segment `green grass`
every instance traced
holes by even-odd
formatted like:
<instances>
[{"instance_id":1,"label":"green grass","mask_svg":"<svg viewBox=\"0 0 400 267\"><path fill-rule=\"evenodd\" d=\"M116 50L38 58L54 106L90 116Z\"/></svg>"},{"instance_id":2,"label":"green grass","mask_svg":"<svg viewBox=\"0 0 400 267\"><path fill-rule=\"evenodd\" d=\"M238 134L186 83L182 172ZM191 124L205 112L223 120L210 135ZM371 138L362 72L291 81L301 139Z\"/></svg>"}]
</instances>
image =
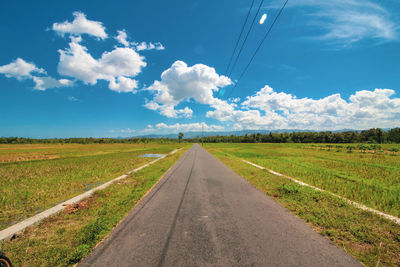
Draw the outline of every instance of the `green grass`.
<instances>
[{"instance_id":1,"label":"green grass","mask_svg":"<svg viewBox=\"0 0 400 267\"><path fill-rule=\"evenodd\" d=\"M213 144L208 147L217 148L236 157L245 159L262 166L293 177L304 182L363 204L367 206L396 216L400 216L400 155L387 153L363 153L359 151L347 152L345 145L341 148L334 146L330 150L313 145L307 144Z\"/></svg>"},{"instance_id":2,"label":"green grass","mask_svg":"<svg viewBox=\"0 0 400 267\"><path fill-rule=\"evenodd\" d=\"M6 145L0 146L0 155L3 161L0 165L0 230L26 218L86 191L100 184L110 180L154 159L151 158L138 158L137 156L144 153L167 153L182 145L175 144L112 144L78 145Z\"/></svg>"},{"instance_id":3,"label":"green grass","mask_svg":"<svg viewBox=\"0 0 400 267\"><path fill-rule=\"evenodd\" d=\"M144 169L128 177L113 184L104 190L98 191L88 200L88 207L71 214L64 212L46 219L41 224L26 229L22 235L13 240L4 242L0 244L0 250L4 251L8 257L12 260L15 266L70 266L78 262L87 255L96 245L100 241L121 221L143 196L159 179L185 151L190 146L186 146L186 149L180 151L159 161L150 167Z\"/></svg>"},{"instance_id":4,"label":"green grass","mask_svg":"<svg viewBox=\"0 0 400 267\"><path fill-rule=\"evenodd\" d=\"M330 239L367 266L376 266L379 261L381 266L400 266L400 226L377 215L358 209L327 193L317 191L310 188L301 186L287 179L273 175L266 171L256 168L241 161L241 157L255 163L292 176L305 182L311 183L317 181L313 184L324 188L322 178L327 177L334 179L330 172L331 168L334 173L343 168L354 176L357 172L357 168L378 169L390 173L390 169L396 171L396 163L398 157L390 157L383 161L379 160L371 155L360 155L355 153L349 156L341 152L332 152L309 149L304 145L290 144L207 144L206 148L217 157L252 184L314 227L314 229ZM329 183L329 190L337 192L347 192L339 187L348 185L338 177L336 182ZM368 173L364 172L350 183L362 182L363 177L367 177L367 180L373 180L373 176L380 171L370 171L372 177L368 177ZM376 195L368 196L366 191L360 190L358 194L365 194L361 199L369 199ZM311 179L305 179L309 174L317 178ZM384 183L388 179L378 178ZM356 164L360 158L360 165Z\"/></svg>"}]
</instances>

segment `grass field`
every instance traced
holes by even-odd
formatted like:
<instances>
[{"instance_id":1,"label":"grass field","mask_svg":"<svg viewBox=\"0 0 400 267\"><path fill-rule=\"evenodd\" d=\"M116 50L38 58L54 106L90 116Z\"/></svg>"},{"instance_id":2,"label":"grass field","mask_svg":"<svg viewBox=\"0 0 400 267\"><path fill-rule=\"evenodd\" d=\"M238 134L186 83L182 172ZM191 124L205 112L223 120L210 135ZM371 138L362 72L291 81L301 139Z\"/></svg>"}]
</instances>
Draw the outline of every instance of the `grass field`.
<instances>
[{"instance_id":1,"label":"grass field","mask_svg":"<svg viewBox=\"0 0 400 267\"><path fill-rule=\"evenodd\" d=\"M213 144L209 146L262 166L293 177L310 184L363 204L367 206L400 217L400 155L396 154L380 152L372 153L364 153L360 151L353 151L349 153L346 146L327 148L320 145L300 144Z\"/></svg>"},{"instance_id":2,"label":"grass field","mask_svg":"<svg viewBox=\"0 0 400 267\"><path fill-rule=\"evenodd\" d=\"M336 149L328 150L305 144L208 144L204 145L209 151L260 190L264 192L282 205L313 226L315 230L327 237L367 266L400 266L400 226L377 215L358 209L342 200L323 192L299 185L288 179L276 176L240 161L243 159L288 175L305 182L338 194L372 207L395 215L399 215L399 168L400 156L386 153L364 153L354 151L350 154L346 150Z\"/></svg>"},{"instance_id":3,"label":"grass field","mask_svg":"<svg viewBox=\"0 0 400 267\"><path fill-rule=\"evenodd\" d=\"M0 145L0 230L37 213L90 189L154 159L151 158L141 158L136 156L146 153L168 153L174 149L183 146L177 143L163 144L147 143L149 144L91 144L85 145L71 144L45 145L41 144L35 145Z\"/></svg>"},{"instance_id":4,"label":"grass field","mask_svg":"<svg viewBox=\"0 0 400 267\"><path fill-rule=\"evenodd\" d=\"M66 210L56 215L46 219L39 224L28 228L19 236L12 240L0 242L0 248L12 261L15 266L72 266L90 253L95 246L118 224L147 192L190 146L186 145L185 148L172 155L170 155L151 166L131 175L127 178L114 183L105 189L96 192L89 199L82 201L79 209L74 212L69 212ZM161 149L170 150L166 147ZM155 146L152 150L156 150Z\"/></svg>"}]
</instances>

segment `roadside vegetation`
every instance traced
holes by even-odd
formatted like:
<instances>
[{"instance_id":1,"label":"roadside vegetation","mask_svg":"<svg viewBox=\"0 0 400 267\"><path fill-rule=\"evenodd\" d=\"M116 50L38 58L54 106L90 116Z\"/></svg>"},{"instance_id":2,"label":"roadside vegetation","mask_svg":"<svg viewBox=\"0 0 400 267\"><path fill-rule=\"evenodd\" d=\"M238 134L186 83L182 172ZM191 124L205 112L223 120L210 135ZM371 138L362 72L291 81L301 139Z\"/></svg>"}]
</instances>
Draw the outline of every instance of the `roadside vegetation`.
<instances>
[{"instance_id":1,"label":"roadside vegetation","mask_svg":"<svg viewBox=\"0 0 400 267\"><path fill-rule=\"evenodd\" d=\"M387 150L393 146L400 147L398 144L382 145L379 149L371 150L363 144L357 145L350 145L355 148L350 150L345 146L302 144L207 144L208 147L217 148L236 157L241 158L262 166L298 179L304 182L355 201L370 207L395 216L400 217L400 155Z\"/></svg>"},{"instance_id":2,"label":"roadside vegetation","mask_svg":"<svg viewBox=\"0 0 400 267\"><path fill-rule=\"evenodd\" d=\"M167 153L183 145L174 142L166 144L151 143L145 144L90 144L86 145L72 144L46 144L12 145L0 145L0 230L75 196L112 179L154 159L144 158L137 156L147 153Z\"/></svg>"},{"instance_id":3,"label":"roadside vegetation","mask_svg":"<svg viewBox=\"0 0 400 267\"><path fill-rule=\"evenodd\" d=\"M310 188L301 186L287 179L273 175L266 171L256 168L241 161L243 159L290 176L302 181L371 207L399 217L400 210L400 155L384 153L366 153L359 149L354 149L350 154L345 146L339 148L322 145L298 144L206 144L204 147L256 187L277 201L313 226L315 230L319 232L347 251L364 264L368 266L400 266L400 226L377 215L359 209L327 193L317 191ZM382 149L387 150L384 145Z\"/></svg>"},{"instance_id":4,"label":"roadside vegetation","mask_svg":"<svg viewBox=\"0 0 400 267\"><path fill-rule=\"evenodd\" d=\"M4 251L13 262L14 266L72 266L90 253L97 243L107 236L114 227L120 222L145 194L189 147L188 145L183 149L159 161L150 167L131 175L127 178L116 182L106 189L95 192L93 196L71 209L67 209L57 215L47 218L38 225L26 229L23 234L11 240L0 243L0 250Z\"/></svg>"}]
</instances>

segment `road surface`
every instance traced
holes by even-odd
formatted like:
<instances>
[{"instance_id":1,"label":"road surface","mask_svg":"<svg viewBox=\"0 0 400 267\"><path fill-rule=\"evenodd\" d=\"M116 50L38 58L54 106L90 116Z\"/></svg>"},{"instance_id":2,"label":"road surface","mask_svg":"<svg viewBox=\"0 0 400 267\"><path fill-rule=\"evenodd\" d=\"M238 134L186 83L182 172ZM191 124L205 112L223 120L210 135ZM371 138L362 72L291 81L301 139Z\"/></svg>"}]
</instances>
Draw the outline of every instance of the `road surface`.
<instances>
[{"instance_id":1,"label":"road surface","mask_svg":"<svg viewBox=\"0 0 400 267\"><path fill-rule=\"evenodd\" d=\"M214 157L200 146L196 144L185 153L153 189L112 232L110 236L105 240L87 257L77 266L159 266L362 266L356 260L322 236L311 229L306 223L272 200Z\"/></svg>"}]
</instances>

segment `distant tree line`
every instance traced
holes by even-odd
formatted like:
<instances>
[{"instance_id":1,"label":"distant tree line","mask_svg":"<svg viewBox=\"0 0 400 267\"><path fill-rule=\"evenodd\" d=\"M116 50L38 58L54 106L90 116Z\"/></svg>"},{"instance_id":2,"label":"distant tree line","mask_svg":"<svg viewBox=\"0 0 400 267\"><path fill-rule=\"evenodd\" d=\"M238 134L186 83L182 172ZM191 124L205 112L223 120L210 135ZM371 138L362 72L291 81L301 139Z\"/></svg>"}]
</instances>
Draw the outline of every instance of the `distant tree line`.
<instances>
[{"instance_id":1,"label":"distant tree line","mask_svg":"<svg viewBox=\"0 0 400 267\"><path fill-rule=\"evenodd\" d=\"M190 142L194 142L217 143L221 142L230 143L379 143L400 143L400 128L395 128L385 131L379 128L372 128L372 129L360 131L351 131L333 132L329 131L313 132L291 132L277 133L271 132L267 134L256 133L254 134L247 134L240 136L235 135L223 136L213 136L190 138L186 138L185 141ZM38 139L15 137L0 137L0 144L64 144L74 143L81 144L101 144L124 143L169 143L181 141L184 133L180 133L177 139L171 138L157 138L137 137L121 139L107 138L62 138Z\"/></svg>"},{"instance_id":2,"label":"distant tree line","mask_svg":"<svg viewBox=\"0 0 400 267\"><path fill-rule=\"evenodd\" d=\"M0 144L69 144L73 143L78 144L102 144L125 143L167 143L176 142L176 139L166 138L150 138L144 137L119 139L113 138L61 138L39 139L28 138L16 137L0 137Z\"/></svg>"},{"instance_id":3,"label":"distant tree line","mask_svg":"<svg viewBox=\"0 0 400 267\"><path fill-rule=\"evenodd\" d=\"M219 143L219 142L232 143L379 143L377 144L386 143L400 143L400 128L395 128L385 131L379 128L372 128L372 129L360 131L353 131L333 132L329 131L315 132L291 132L277 133L271 132L267 134L256 133L252 134L246 134L242 136L231 135L227 136L216 136L198 137L186 140L190 142Z\"/></svg>"}]
</instances>

